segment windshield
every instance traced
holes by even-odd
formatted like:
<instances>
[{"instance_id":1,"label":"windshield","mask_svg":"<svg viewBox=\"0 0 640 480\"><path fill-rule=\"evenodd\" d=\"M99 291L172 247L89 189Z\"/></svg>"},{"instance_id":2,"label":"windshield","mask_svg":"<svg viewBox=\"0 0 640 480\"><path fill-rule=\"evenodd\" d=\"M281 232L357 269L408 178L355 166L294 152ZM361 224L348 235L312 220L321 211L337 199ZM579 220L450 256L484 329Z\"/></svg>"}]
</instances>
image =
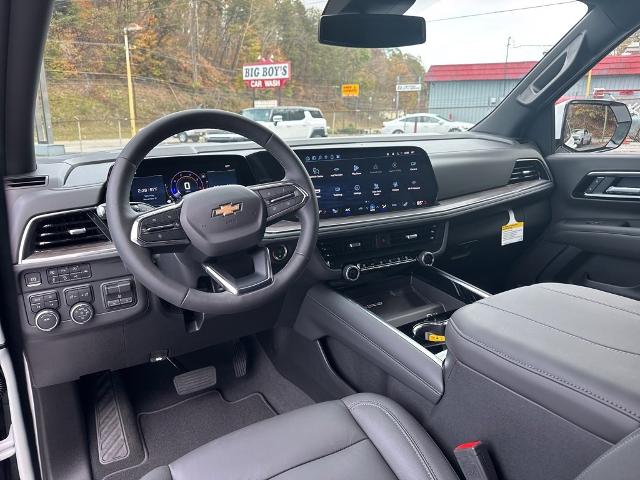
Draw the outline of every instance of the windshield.
<instances>
[{"instance_id":1,"label":"windshield","mask_svg":"<svg viewBox=\"0 0 640 480\"><path fill-rule=\"evenodd\" d=\"M572 1L512 0L418 0L408 13L425 17L427 24L427 43L399 49L353 49L320 45L317 40L317 25L326 0L137 0L119 1L55 0L44 58L35 116L37 154L47 155L119 149L146 124L167 114L190 108L216 108L240 113L261 122L287 140L352 135L434 134L443 135L467 130L491 112L540 59L587 12L584 3ZM166 143L243 141L243 137L204 129L178 133ZM406 117L410 122L393 122Z\"/></svg>"}]
</instances>

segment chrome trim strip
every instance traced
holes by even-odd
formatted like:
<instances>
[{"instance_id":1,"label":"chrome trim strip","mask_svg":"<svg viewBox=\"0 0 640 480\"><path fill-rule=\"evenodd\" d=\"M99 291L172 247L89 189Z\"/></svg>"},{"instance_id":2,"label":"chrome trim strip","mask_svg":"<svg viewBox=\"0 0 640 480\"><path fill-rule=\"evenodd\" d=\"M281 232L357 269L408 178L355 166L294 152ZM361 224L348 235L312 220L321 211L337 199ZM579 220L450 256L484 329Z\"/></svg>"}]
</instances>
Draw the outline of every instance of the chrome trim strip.
<instances>
[{"instance_id":1,"label":"chrome trim strip","mask_svg":"<svg viewBox=\"0 0 640 480\"><path fill-rule=\"evenodd\" d=\"M468 283L461 279L438 268L433 266L425 267L431 270L438 275L462 287L483 298L487 298L492 296L491 294L473 285Z\"/></svg>"},{"instance_id":2,"label":"chrome trim strip","mask_svg":"<svg viewBox=\"0 0 640 480\"><path fill-rule=\"evenodd\" d=\"M219 272L214 268L210 265L204 264L203 267L206 273L213 279L217 282L221 284L227 291L234 295L239 295L239 291L232 281Z\"/></svg>"},{"instance_id":3,"label":"chrome trim strip","mask_svg":"<svg viewBox=\"0 0 640 480\"><path fill-rule=\"evenodd\" d=\"M618 176L639 177L640 175L640 171L591 171L586 176Z\"/></svg>"},{"instance_id":4,"label":"chrome trim strip","mask_svg":"<svg viewBox=\"0 0 640 480\"><path fill-rule=\"evenodd\" d=\"M264 248L265 267L266 273L265 277L251 284L238 287L234 281L219 271L214 267L208 264L202 264L205 271L211 278L219 283L230 293L237 296L257 290L273 283L273 273L270 258L270 252L268 248Z\"/></svg>"},{"instance_id":5,"label":"chrome trim strip","mask_svg":"<svg viewBox=\"0 0 640 480\"><path fill-rule=\"evenodd\" d=\"M517 199L525 195L543 192L553 188L553 182L544 180L538 180L530 182L524 182L443 200L440 204L418 210L382 213L361 216L363 218L351 217L320 221L319 234L325 234L337 232L344 232L358 227L375 226L395 226L389 223L407 222L422 220L428 221L445 220L453 216L474 211L497 204ZM284 225L280 225L276 228L267 228L264 239L266 241L286 239L297 235L299 231L299 224L292 222L288 222ZM477 201L463 200L464 197L479 196L495 190L506 190L503 192L491 195Z\"/></svg>"},{"instance_id":6,"label":"chrome trim strip","mask_svg":"<svg viewBox=\"0 0 640 480\"><path fill-rule=\"evenodd\" d=\"M412 259L402 260L396 261L383 264L369 267L363 267L362 264L358 264L358 268L359 268L361 272L365 272L369 271L382 269L412 263L416 262L416 258L410 258Z\"/></svg>"},{"instance_id":7,"label":"chrome trim strip","mask_svg":"<svg viewBox=\"0 0 640 480\"><path fill-rule=\"evenodd\" d=\"M612 194L594 194L584 193L584 198L592 199L611 200L631 200L640 201L640 195L634 195Z\"/></svg>"}]
</instances>

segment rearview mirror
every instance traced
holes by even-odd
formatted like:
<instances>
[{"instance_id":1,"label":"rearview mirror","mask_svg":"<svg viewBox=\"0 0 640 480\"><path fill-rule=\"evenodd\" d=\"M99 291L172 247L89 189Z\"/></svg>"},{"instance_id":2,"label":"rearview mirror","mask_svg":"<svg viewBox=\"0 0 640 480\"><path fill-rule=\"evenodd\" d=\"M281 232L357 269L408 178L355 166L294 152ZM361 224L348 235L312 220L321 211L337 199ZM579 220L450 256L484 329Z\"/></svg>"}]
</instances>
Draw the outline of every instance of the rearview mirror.
<instances>
[{"instance_id":1,"label":"rearview mirror","mask_svg":"<svg viewBox=\"0 0 640 480\"><path fill-rule=\"evenodd\" d=\"M563 119L562 142L567 149L578 152L587 152L611 150L619 147L627 136L631 127L631 115L626 104L607 100L574 100L567 103Z\"/></svg>"},{"instance_id":2,"label":"rearview mirror","mask_svg":"<svg viewBox=\"0 0 640 480\"><path fill-rule=\"evenodd\" d=\"M426 24L424 18L413 16L384 14L345 13L347 14L323 15L320 20L318 38L320 43L329 45L362 48L389 48L421 44L426 41Z\"/></svg>"},{"instance_id":3,"label":"rearview mirror","mask_svg":"<svg viewBox=\"0 0 640 480\"><path fill-rule=\"evenodd\" d=\"M283 116L281 115L274 115L272 118L272 123L273 121L274 125L277 125L278 123L283 121Z\"/></svg>"}]
</instances>

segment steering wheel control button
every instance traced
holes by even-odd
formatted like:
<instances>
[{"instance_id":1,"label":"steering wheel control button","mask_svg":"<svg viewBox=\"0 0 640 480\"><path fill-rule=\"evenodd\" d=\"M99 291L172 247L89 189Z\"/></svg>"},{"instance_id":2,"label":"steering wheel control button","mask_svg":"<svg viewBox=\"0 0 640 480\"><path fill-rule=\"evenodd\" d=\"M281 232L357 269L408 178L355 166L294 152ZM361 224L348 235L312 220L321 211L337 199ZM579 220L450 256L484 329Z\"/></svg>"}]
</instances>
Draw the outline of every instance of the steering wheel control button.
<instances>
[{"instance_id":1,"label":"steering wheel control button","mask_svg":"<svg viewBox=\"0 0 640 480\"><path fill-rule=\"evenodd\" d=\"M109 310L133 306L136 302L135 288L131 280L120 280L122 281L113 282L102 285L102 292L105 308Z\"/></svg>"},{"instance_id":2,"label":"steering wheel control button","mask_svg":"<svg viewBox=\"0 0 640 480\"><path fill-rule=\"evenodd\" d=\"M288 254L288 250L285 244L280 244L273 247L272 247L271 251L271 255L274 260L280 262L285 260Z\"/></svg>"},{"instance_id":3,"label":"steering wheel control button","mask_svg":"<svg viewBox=\"0 0 640 480\"><path fill-rule=\"evenodd\" d=\"M70 310L70 314L71 320L78 324L85 324L94 317L94 309L92 305L88 303L84 302L80 302L75 304Z\"/></svg>"},{"instance_id":4,"label":"steering wheel control button","mask_svg":"<svg viewBox=\"0 0 640 480\"><path fill-rule=\"evenodd\" d=\"M60 317L59 313L55 310L51 309L44 309L37 313L35 317L35 324L37 328L44 332L49 332L53 330L58 326L60 321Z\"/></svg>"},{"instance_id":5,"label":"steering wheel control button","mask_svg":"<svg viewBox=\"0 0 640 480\"><path fill-rule=\"evenodd\" d=\"M180 217L181 207L178 205L170 205L141 215L135 222L132 233L132 240L140 245L149 247L158 246L188 244L188 239L180 223Z\"/></svg>"},{"instance_id":6,"label":"steering wheel control button","mask_svg":"<svg viewBox=\"0 0 640 480\"><path fill-rule=\"evenodd\" d=\"M297 186L290 184L286 184L272 187L259 188L258 192L261 196L266 204L267 210L268 221L272 221L278 218L294 211L301 207L305 203L307 196Z\"/></svg>"}]
</instances>

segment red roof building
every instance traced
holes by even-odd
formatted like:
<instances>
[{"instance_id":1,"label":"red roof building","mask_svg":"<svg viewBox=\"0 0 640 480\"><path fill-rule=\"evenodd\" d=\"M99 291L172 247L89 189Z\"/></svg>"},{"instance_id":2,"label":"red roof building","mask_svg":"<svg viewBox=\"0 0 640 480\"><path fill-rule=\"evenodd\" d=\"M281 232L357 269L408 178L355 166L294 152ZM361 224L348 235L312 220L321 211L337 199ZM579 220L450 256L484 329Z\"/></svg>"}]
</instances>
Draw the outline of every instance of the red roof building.
<instances>
[{"instance_id":1,"label":"red roof building","mask_svg":"<svg viewBox=\"0 0 640 480\"><path fill-rule=\"evenodd\" d=\"M431 66L425 75L425 82L461 81L478 80L518 80L522 78L536 65L536 61L524 61L520 62L498 63L436 65ZM614 56L607 56L593 68L593 76L607 76L640 75L640 54L638 55Z\"/></svg>"}]
</instances>

